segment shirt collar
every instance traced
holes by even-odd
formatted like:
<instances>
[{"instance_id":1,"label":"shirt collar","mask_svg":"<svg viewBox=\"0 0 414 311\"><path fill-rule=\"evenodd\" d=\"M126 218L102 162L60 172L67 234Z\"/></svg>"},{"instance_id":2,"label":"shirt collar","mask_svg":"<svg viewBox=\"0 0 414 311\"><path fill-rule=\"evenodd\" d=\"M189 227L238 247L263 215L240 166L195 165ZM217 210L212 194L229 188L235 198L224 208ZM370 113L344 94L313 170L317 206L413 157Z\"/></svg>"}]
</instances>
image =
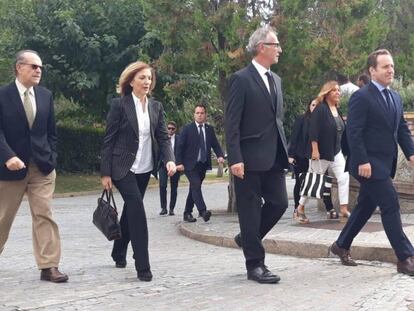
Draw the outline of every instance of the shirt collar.
<instances>
[{"instance_id":1,"label":"shirt collar","mask_svg":"<svg viewBox=\"0 0 414 311\"><path fill-rule=\"evenodd\" d=\"M30 95L34 95L34 92L33 87L27 88L16 78L15 81L16 86L20 95L23 96L24 96L25 91L28 90Z\"/></svg>"},{"instance_id":2,"label":"shirt collar","mask_svg":"<svg viewBox=\"0 0 414 311\"><path fill-rule=\"evenodd\" d=\"M384 89L388 89L389 91L389 87L386 87L379 83L374 80L371 80L373 84L377 87L377 88L381 93Z\"/></svg>"},{"instance_id":3,"label":"shirt collar","mask_svg":"<svg viewBox=\"0 0 414 311\"><path fill-rule=\"evenodd\" d=\"M131 93L135 104L138 105L138 104L142 104L141 100L136 96L135 96L133 92ZM145 97L145 105L147 108L148 104L148 99L149 98Z\"/></svg>"},{"instance_id":4,"label":"shirt collar","mask_svg":"<svg viewBox=\"0 0 414 311\"><path fill-rule=\"evenodd\" d=\"M265 72L269 72L269 69L267 69L260 64L256 61L253 59L252 58L252 63L255 67L259 73L259 74L263 76L267 73Z\"/></svg>"},{"instance_id":5,"label":"shirt collar","mask_svg":"<svg viewBox=\"0 0 414 311\"><path fill-rule=\"evenodd\" d=\"M204 129L205 125L204 123L198 123L196 120L195 123L198 129L199 128L199 124L200 126L201 124Z\"/></svg>"}]
</instances>

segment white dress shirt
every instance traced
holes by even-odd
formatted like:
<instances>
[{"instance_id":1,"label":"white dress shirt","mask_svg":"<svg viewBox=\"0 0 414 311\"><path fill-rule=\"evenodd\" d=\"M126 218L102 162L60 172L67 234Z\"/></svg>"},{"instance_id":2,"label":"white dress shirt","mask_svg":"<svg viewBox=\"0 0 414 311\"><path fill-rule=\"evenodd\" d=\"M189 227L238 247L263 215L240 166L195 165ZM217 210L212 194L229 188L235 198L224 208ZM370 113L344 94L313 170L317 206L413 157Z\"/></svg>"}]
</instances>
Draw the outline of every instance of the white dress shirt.
<instances>
[{"instance_id":1,"label":"white dress shirt","mask_svg":"<svg viewBox=\"0 0 414 311\"><path fill-rule=\"evenodd\" d=\"M151 139L150 122L149 114L148 109L148 101L147 97L144 104L145 108L144 112L143 106L139 98L132 93L132 96L134 101L138 124L139 140L138 149L136 154L136 158L130 170L135 174L140 174L147 173L153 170L152 145Z\"/></svg>"},{"instance_id":2,"label":"white dress shirt","mask_svg":"<svg viewBox=\"0 0 414 311\"><path fill-rule=\"evenodd\" d=\"M26 91L27 90L29 91L29 95L30 101L32 105L34 117L36 116L36 113L37 109L35 96L33 87L27 88L21 83L19 82L17 78L16 77L15 83L17 87L22 103L23 105L24 101L24 94Z\"/></svg>"},{"instance_id":3,"label":"white dress shirt","mask_svg":"<svg viewBox=\"0 0 414 311\"><path fill-rule=\"evenodd\" d=\"M267 72L271 72L269 71L271 70L267 69L253 59L252 62L252 63L258 72L262 79L266 87L270 95L270 89L267 75L266 74Z\"/></svg>"},{"instance_id":4,"label":"white dress shirt","mask_svg":"<svg viewBox=\"0 0 414 311\"><path fill-rule=\"evenodd\" d=\"M170 138L171 143L172 147L173 152L174 151L175 141L175 134L173 134Z\"/></svg>"}]
</instances>

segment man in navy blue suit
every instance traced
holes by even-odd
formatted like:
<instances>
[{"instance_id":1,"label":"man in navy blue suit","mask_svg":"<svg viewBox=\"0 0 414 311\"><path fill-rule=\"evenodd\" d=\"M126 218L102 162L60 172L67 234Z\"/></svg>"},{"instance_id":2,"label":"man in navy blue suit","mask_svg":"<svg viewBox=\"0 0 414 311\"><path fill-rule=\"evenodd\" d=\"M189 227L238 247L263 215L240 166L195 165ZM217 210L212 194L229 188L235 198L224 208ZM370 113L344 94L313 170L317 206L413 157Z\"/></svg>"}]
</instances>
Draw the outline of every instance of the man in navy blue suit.
<instances>
[{"instance_id":1,"label":"man in navy blue suit","mask_svg":"<svg viewBox=\"0 0 414 311\"><path fill-rule=\"evenodd\" d=\"M180 176L180 172L177 172L169 178L162 152L160 155L159 172L158 170L159 178L159 186L160 196L161 210L160 215L167 215L173 216L177 197L177 190L179 182ZM174 153L175 157L177 157L177 144L179 140L179 136L180 135L176 134L177 126L174 121L170 121L167 125L168 134ZM169 210L167 213L167 187L168 179L170 179L170 188L171 194L170 199Z\"/></svg>"},{"instance_id":2,"label":"man in navy blue suit","mask_svg":"<svg viewBox=\"0 0 414 311\"><path fill-rule=\"evenodd\" d=\"M177 170L183 170L188 179L190 184L184 212L184 221L191 222L197 221L192 215L193 206L196 205L200 215L206 223L211 218L211 212L207 210L205 202L202 195L201 186L206 174L206 170L211 168L211 149L213 149L217 157L218 163L224 163L224 155L216 136L212 126L206 124L207 114L206 106L202 104L198 104L195 108L194 117L195 122L190 123L183 128L179 140L176 160L177 166Z\"/></svg>"},{"instance_id":3,"label":"man in navy blue suit","mask_svg":"<svg viewBox=\"0 0 414 311\"><path fill-rule=\"evenodd\" d=\"M414 144L403 116L403 107L400 95L389 87L394 79L394 64L392 56L388 50L382 49L369 54L367 67L371 77L370 83L354 93L350 99L348 111L347 134L350 151L350 172L360 183L360 190L357 204L339 237L333 244L330 249L332 253L339 256L343 265L353 266L357 265L351 256L349 250L353 240L369 219L378 205L380 209L383 227L398 259L397 268L398 272L414 276L414 248L402 229L398 196L392 182L395 173L397 157L397 144L399 144L409 162L414 165Z\"/></svg>"}]
</instances>

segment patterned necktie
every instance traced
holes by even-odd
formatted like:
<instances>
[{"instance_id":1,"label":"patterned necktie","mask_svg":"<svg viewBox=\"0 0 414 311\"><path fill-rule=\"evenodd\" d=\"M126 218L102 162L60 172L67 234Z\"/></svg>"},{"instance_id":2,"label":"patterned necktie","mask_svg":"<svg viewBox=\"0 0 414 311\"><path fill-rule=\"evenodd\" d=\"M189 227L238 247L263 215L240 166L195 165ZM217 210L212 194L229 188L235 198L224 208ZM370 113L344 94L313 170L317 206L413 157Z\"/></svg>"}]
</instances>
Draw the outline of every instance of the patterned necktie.
<instances>
[{"instance_id":1,"label":"patterned necktie","mask_svg":"<svg viewBox=\"0 0 414 311\"><path fill-rule=\"evenodd\" d=\"M30 99L29 92L28 88L24 93L24 99L23 104L26 115L28 121L29 127L31 130L34 121L35 115L34 117L34 112L31 100Z\"/></svg>"},{"instance_id":2,"label":"patterned necktie","mask_svg":"<svg viewBox=\"0 0 414 311\"><path fill-rule=\"evenodd\" d=\"M199 125L199 134L200 152L200 162L205 163L207 160L206 150L205 141L203 130L203 125Z\"/></svg>"},{"instance_id":3,"label":"patterned necktie","mask_svg":"<svg viewBox=\"0 0 414 311\"><path fill-rule=\"evenodd\" d=\"M276 92L275 90L276 88L274 80L270 72L268 71L264 74L266 74L268 80L270 92L271 97L273 106L275 109L276 105Z\"/></svg>"},{"instance_id":4,"label":"patterned necktie","mask_svg":"<svg viewBox=\"0 0 414 311\"><path fill-rule=\"evenodd\" d=\"M383 93L384 93L386 99L386 103L388 112L392 111L391 110L392 105L390 96L389 91L388 89L383 89Z\"/></svg>"}]
</instances>

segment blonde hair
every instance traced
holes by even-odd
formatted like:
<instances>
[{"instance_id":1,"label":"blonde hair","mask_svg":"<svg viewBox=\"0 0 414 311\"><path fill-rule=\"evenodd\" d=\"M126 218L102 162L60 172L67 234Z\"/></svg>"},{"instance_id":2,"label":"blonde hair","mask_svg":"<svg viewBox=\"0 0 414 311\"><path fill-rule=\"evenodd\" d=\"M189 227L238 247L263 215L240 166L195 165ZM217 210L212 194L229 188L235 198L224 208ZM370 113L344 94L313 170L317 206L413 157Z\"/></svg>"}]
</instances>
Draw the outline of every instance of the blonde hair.
<instances>
[{"instance_id":1,"label":"blonde hair","mask_svg":"<svg viewBox=\"0 0 414 311\"><path fill-rule=\"evenodd\" d=\"M337 85L339 88L339 84L338 82L334 80L330 80L323 84L320 91L318 95L315 99L318 105L324 101L329 93L334 90Z\"/></svg>"},{"instance_id":2,"label":"blonde hair","mask_svg":"<svg viewBox=\"0 0 414 311\"><path fill-rule=\"evenodd\" d=\"M150 92L155 88L156 79L155 70L149 65L145 63L140 61L136 61L128 65L123 71L120 76L116 91L122 96L128 95L132 93L132 88L130 84L133 79L137 73L145 69L150 69L152 77L150 88Z\"/></svg>"}]
</instances>

